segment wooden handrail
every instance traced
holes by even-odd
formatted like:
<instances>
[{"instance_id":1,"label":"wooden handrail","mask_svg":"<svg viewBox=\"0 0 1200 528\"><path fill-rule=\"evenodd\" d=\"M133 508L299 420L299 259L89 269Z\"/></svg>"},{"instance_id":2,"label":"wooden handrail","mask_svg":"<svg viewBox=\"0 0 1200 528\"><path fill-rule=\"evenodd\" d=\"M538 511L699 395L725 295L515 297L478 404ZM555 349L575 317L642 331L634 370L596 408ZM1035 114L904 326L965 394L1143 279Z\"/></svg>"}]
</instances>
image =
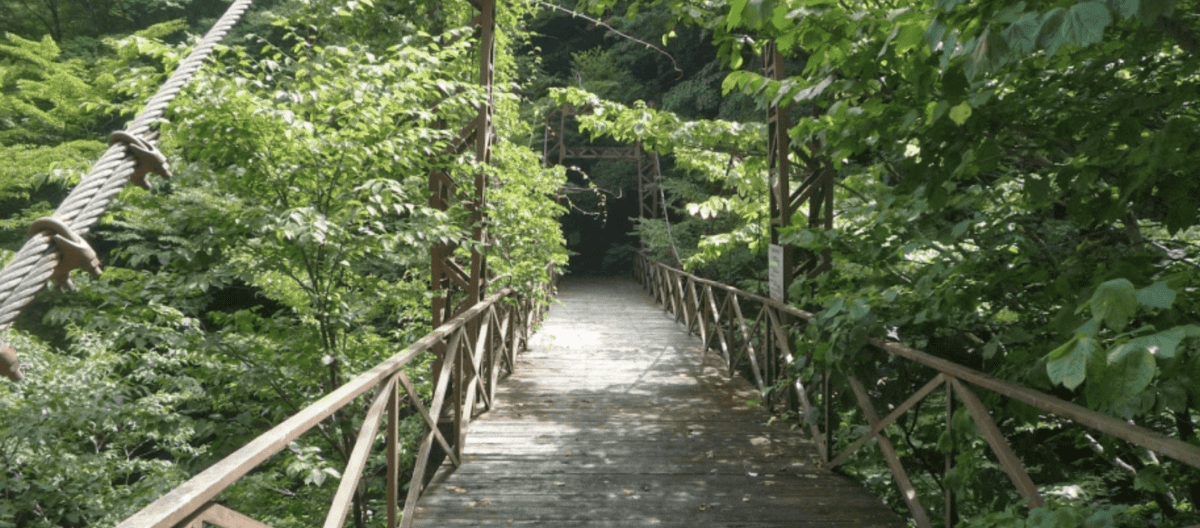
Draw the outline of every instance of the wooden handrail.
<instances>
[{"instance_id":1,"label":"wooden handrail","mask_svg":"<svg viewBox=\"0 0 1200 528\"><path fill-rule=\"evenodd\" d=\"M351 380L187 481L119 524L116 528L167 528L200 521L217 522L220 515L229 516L232 509L209 507L217 495L322 421L373 389L379 389L343 478L354 483L343 482L326 521L326 526L340 526L345 517L352 492L356 488L383 415L388 415L389 437L394 443L397 415L392 408L384 413L384 403L394 408L398 402L397 392L402 388L410 403L425 420L427 427L418 464L423 469L427 464L431 445L435 442L461 452L461 438L445 439L438 430L436 421L445 403L464 411L454 413L456 422L467 422L476 402L459 401L474 391L460 385L450 386L451 378L472 379L471 384L494 383L497 378L491 370L510 365L519 342L527 342L529 327L539 310L531 301L521 299L512 288L504 288L434 330L399 353ZM431 411L426 411L402 368L440 343L447 343L448 366L471 369L471 374L452 376L448 367L439 378ZM411 516L398 521L394 508L389 508L389 526L411 525ZM422 486L423 470L414 473L410 491L418 491ZM388 485L389 502L397 502L398 485ZM508 306L500 300L517 297L516 306ZM480 331L475 341L467 335L470 328ZM491 364L481 366L483 357L490 357ZM389 456L389 463L396 463L397 457ZM399 470L394 467L388 467L389 474ZM488 321L502 321L490 327ZM449 458L458 463L452 451ZM486 369L489 376L480 375Z\"/></svg>"},{"instance_id":2,"label":"wooden handrail","mask_svg":"<svg viewBox=\"0 0 1200 528\"><path fill-rule=\"evenodd\" d=\"M832 431L828 419L824 431L813 424L812 435L824 444L821 450L824 460L835 465L873 438L915 404L942 384L964 402L1004 469L1031 506L1041 504L1041 498L1024 469L980 402L964 383L981 387L1100 432L1150 450L1195 468L1200 468L1200 447L1118 419L1024 386L1004 380L890 340L870 338L868 344L878 350L933 369L940 374L885 418L877 421L870 409L862 409L870 422L866 436L855 441L843 452L835 457L830 452ZM705 351L713 351L724 357L731 372L737 370L741 352L749 355L753 379L764 394L784 376L764 369L759 365L773 362L786 364L792 360L787 335L787 324L780 320L783 313L807 324L814 320L812 313L717 282L699 277L638 254L634 275L667 310L675 312L688 328L698 327ZM804 417L815 411L829 417L830 408L811 409L802 380L796 380L790 387ZM750 331L738 301L747 301L760 307ZM892 467L894 476L901 487L907 477ZM822 405L829 401L829 378L827 374L823 380L826 393ZM724 292L725 302L717 309L716 291ZM894 454L887 456L890 467L898 463ZM927 527L929 520L918 516L918 525ZM720 336L719 343L710 343L711 334Z\"/></svg>"}]
</instances>

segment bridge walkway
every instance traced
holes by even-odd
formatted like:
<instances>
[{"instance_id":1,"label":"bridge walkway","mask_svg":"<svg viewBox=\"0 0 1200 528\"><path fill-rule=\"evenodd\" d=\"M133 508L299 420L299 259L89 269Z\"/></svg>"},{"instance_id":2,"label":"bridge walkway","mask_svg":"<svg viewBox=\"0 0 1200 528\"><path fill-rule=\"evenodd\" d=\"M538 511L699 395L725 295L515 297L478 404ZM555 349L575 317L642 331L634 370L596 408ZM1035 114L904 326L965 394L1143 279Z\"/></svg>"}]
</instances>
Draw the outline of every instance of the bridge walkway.
<instances>
[{"instance_id":1,"label":"bridge walkway","mask_svg":"<svg viewBox=\"0 0 1200 528\"><path fill-rule=\"evenodd\" d=\"M724 378L716 362L702 365L699 340L691 336L632 281L613 279L564 279L558 299L527 352L518 356L515 374L499 385L497 407L472 422L460 468L445 463L417 505L416 526L580 527L682 526L693 527L901 527L905 524L877 498L851 480L819 468L816 448L796 431L768 422L769 416L753 402L758 394L745 380Z\"/></svg>"}]
</instances>

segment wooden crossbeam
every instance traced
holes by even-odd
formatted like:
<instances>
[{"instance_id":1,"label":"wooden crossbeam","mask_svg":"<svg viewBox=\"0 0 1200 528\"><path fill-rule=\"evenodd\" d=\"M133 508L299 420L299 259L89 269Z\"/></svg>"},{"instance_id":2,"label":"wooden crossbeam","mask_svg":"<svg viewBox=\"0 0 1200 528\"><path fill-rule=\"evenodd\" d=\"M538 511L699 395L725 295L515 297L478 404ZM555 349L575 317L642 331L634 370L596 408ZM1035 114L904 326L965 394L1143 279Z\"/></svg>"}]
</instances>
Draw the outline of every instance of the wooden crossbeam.
<instances>
[{"instance_id":1,"label":"wooden crossbeam","mask_svg":"<svg viewBox=\"0 0 1200 528\"><path fill-rule=\"evenodd\" d=\"M917 496L916 491L910 479L891 442L881 429L875 436L881 451L914 521L919 528L932 528L932 523L925 509ZM879 421L878 415L863 384L855 375L848 376L852 389L868 423L873 428Z\"/></svg>"},{"instance_id":2,"label":"wooden crossbeam","mask_svg":"<svg viewBox=\"0 0 1200 528\"><path fill-rule=\"evenodd\" d=\"M223 528L273 528L268 525L236 511L217 503L208 503L186 520L181 523L180 527L191 528L203 528L205 523Z\"/></svg>"},{"instance_id":3,"label":"wooden crossbeam","mask_svg":"<svg viewBox=\"0 0 1200 528\"><path fill-rule=\"evenodd\" d=\"M977 427L986 440L1012 482L1022 497L1026 499L1029 507L1034 508L1042 505L1043 501L1035 485L1029 476L1022 462L1013 451L1002 432L998 428L983 404L969 388L956 379L951 378L951 382L954 387L954 393L963 402L974 420Z\"/></svg>"},{"instance_id":4,"label":"wooden crossbeam","mask_svg":"<svg viewBox=\"0 0 1200 528\"><path fill-rule=\"evenodd\" d=\"M868 441L873 438L928 395L946 380L945 376L940 373L908 398L884 418L875 422L865 434L846 448L827 465L831 467L836 467Z\"/></svg>"},{"instance_id":5,"label":"wooden crossbeam","mask_svg":"<svg viewBox=\"0 0 1200 528\"><path fill-rule=\"evenodd\" d=\"M390 398L390 393L395 391L396 378L394 375L389 381L382 385L364 420L350 457L344 470L337 490L325 520L324 528L342 528L352 505L353 496L359 485L372 448Z\"/></svg>"}]
</instances>

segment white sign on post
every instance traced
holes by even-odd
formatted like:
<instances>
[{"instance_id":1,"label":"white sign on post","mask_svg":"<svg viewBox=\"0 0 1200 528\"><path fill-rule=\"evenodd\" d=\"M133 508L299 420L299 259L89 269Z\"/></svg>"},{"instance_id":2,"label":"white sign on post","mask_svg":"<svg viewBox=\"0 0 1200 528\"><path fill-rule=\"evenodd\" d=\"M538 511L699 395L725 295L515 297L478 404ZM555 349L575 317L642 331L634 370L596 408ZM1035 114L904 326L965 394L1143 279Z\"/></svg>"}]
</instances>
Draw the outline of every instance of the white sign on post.
<instances>
[{"instance_id":1,"label":"white sign on post","mask_svg":"<svg viewBox=\"0 0 1200 528\"><path fill-rule=\"evenodd\" d=\"M785 302L786 294L784 290L784 248L780 245L773 244L769 245L768 258L769 273L768 273L770 297L775 300L781 302Z\"/></svg>"}]
</instances>

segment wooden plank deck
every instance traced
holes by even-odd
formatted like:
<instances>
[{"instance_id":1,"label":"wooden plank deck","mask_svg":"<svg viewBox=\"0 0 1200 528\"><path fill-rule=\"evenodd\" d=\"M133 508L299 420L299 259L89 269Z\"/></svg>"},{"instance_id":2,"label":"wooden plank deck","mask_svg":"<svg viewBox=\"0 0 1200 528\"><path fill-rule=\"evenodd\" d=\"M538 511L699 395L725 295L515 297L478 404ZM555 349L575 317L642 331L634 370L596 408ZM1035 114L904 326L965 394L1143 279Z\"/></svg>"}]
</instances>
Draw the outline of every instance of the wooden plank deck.
<instances>
[{"instance_id":1,"label":"wooden plank deck","mask_svg":"<svg viewBox=\"0 0 1200 528\"><path fill-rule=\"evenodd\" d=\"M788 428L767 424L768 414L746 401L757 398L752 386L740 379L725 379L714 366L702 366L699 340L688 334L631 280L567 279L561 283L559 299L527 352L518 356L516 373L500 385L497 407L471 424L462 466L456 470L448 463L439 471L417 508L417 527L626 527L630 526L729 527L901 527L906 525L879 500L849 479L816 468L816 448Z\"/></svg>"}]
</instances>

